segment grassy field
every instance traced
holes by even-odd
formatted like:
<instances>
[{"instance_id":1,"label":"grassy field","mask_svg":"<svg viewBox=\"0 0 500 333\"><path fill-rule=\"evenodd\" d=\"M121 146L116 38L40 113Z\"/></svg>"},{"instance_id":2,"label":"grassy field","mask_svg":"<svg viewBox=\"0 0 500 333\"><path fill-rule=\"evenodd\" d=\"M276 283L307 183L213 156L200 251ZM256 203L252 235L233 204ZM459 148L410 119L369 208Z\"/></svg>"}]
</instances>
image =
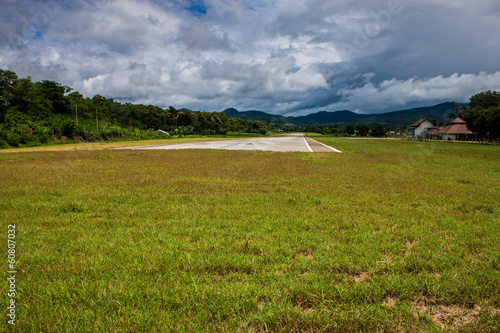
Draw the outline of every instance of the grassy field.
<instances>
[{"instance_id":1,"label":"grassy field","mask_svg":"<svg viewBox=\"0 0 500 333\"><path fill-rule=\"evenodd\" d=\"M341 150L344 154L206 150L152 151L103 150L102 145L72 146L2 151L0 155L0 213L3 229L1 236L4 279L8 277L7 250L8 224L16 225L16 328L20 332L361 332L400 332L433 331L499 332L500 326L500 146L488 145L314 137ZM7 322L8 282L0 286L3 301L0 331L15 331Z\"/></svg>"}]
</instances>

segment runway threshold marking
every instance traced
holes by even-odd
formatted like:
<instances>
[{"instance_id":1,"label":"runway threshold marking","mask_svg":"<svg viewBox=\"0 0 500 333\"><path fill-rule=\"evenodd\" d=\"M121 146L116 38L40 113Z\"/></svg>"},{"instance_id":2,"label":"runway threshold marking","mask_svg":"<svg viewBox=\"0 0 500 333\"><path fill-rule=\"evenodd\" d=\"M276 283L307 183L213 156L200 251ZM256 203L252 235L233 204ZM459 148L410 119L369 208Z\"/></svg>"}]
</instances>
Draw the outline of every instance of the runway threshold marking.
<instances>
[{"instance_id":1,"label":"runway threshold marking","mask_svg":"<svg viewBox=\"0 0 500 333\"><path fill-rule=\"evenodd\" d=\"M337 153L341 153L343 152L337 149L320 142L311 138L308 138L311 140L327 148L332 150L333 151Z\"/></svg>"},{"instance_id":2,"label":"runway threshold marking","mask_svg":"<svg viewBox=\"0 0 500 333\"><path fill-rule=\"evenodd\" d=\"M306 136L304 135L303 134L303 138L307 148L309 152L313 152L313 151L310 146L307 142L306 140Z\"/></svg>"}]
</instances>

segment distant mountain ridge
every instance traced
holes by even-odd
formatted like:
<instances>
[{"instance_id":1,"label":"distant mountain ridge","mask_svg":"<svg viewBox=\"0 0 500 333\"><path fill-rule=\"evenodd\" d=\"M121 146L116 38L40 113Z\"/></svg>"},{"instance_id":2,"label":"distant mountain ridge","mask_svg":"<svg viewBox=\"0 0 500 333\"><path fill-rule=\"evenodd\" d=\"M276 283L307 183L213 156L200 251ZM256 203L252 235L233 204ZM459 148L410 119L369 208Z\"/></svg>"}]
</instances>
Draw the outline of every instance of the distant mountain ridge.
<instances>
[{"instance_id":1,"label":"distant mountain ridge","mask_svg":"<svg viewBox=\"0 0 500 333\"><path fill-rule=\"evenodd\" d=\"M437 123L450 121L446 116L454 110L451 103L447 102L432 106L415 108L384 113L376 114L360 114L347 110L330 112L326 111L322 111L304 116L297 116L299 117L275 115L256 110L244 111L239 111L233 108L229 108L223 111L228 117L240 118L249 121L257 120L263 122L269 121L270 122L283 125L287 124L299 126L332 126L336 124L340 126L344 126L351 123L356 125L366 124L364 125L373 126L377 123L381 123L384 127L394 129L405 129L421 117L420 116L437 122Z\"/></svg>"}]
</instances>

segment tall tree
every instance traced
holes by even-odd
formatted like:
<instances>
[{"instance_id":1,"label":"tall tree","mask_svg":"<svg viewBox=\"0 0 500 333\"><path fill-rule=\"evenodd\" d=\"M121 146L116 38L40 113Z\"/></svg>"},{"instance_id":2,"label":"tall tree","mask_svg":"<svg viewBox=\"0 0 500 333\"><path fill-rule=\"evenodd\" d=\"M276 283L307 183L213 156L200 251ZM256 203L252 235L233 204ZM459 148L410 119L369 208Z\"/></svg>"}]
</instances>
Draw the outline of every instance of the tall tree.
<instances>
[{"instance_id":1,"label":"tall tree","mask_svg":"<svg viewBox=\"0 0 500 333\"><path fill-rule=\"evenodd\" d=\"M149 128L156 129L154 130L159 129L162 124L161 123L161 117L158 111L159 111L158 108L150 104L147 108L146 123L148 127Z\"/></svg>"},{"instance_id":2,"label":"tall tree","mask_svg":"<svg viewBox=\"0 0 500 333\"><path fill-rule=\"evenodd\" d=\"M493 91L489 90L489 91L476 94L470 97L469 108L474 110L475 109L487 109L490 107L495 107L499 105L500 101L500 93L496 91Z\"/></svg>"},{"instance_id":3,"label":"tall tree","mask_svg":"<svg viewBox=\"0 0 500 333\"><path fill-rule=\"evenodd\" d=\"M482 138L488 138L490 141L500 137L500 93L495 91L490 91L479 93L474 95L470 98L469 109L462 113L463 118L466 122L468 129L478 134Z\"/></svg>"},{"instance_id":4,"label":"tall tree","mask_svg":"<svg viewBox=\"0 0 500 333\"><path fill-rule=\"evenodd\" d=\"M46 99L50 100L52 104L53 112L57 114L67 114L70 112L68 99L65 99L64 95L73 89L56 82L47 80L43 80L44 81L35 83L41 88L41 93Z\"/></svg>"},{"instance_id":5,"label":"tall tree","mask_svg":"<svg viewBox=\"0 0 500 333\"><path fill-rule=\"evenodd\" d=\"M455 102L451 102L453 110L454 111L447 114L449 115L447 115L450 120L453 120L458 117L461 117L462 113L468 109L464 108L466 107Z\"/></svg>"},{"instance_id":6,"label":"tall tree","mask_svg":"<svg viewBox=\"0 0 500 333\"><path fill-rule=\"evenodd\" d=\"M17 75L13 71L0 69L0 124L4 123L8 108L9 108L11 101L13 97L13 93L14 87L18 79Z\"/></svg>"},{"instance_id":7,"label":"tall tree","mask_svg":"<svg viewBox=\"0 0 500 333\"><path fill-rule=\"evenodd\" d=\"M360 125L357 125L356 128L357 132L358 130L358 135L361 136L367 136L370 130L368 126L364 124Z\"/></svg>"},{"instance_id":8,"label":"tall tree","mask_svg":"<svg viewBox=\"0 0 500 333\"><path fill-rule=\"evenodd\" d=\"M386 130L382 124L378 123L374 127L371 132L371 136L376 137L384 137L386 133Z\"/></svg>"},{"instance_id":9,"label":"tall tree","mask_svg":"<svg viewBox=\"0 0 500 333\"><path fill-rule=\"evenodd\" d=\"M355 132L355 128L353 124L350 124L345 127L346 134L347 133L349 135L353 135Z\"/></svg>"},{"instance_id":10,"label":"tall tree","mask_svg":"<svg viewBox=\"0 0 500 333\"><path fill-rule=\"evenodd\" d=\"M178 113L177 121L177 125L180 126L189 126L194 124L197 118L195 114L192 112L188 110L183 111Z\"/></svg>"}]
</instances>

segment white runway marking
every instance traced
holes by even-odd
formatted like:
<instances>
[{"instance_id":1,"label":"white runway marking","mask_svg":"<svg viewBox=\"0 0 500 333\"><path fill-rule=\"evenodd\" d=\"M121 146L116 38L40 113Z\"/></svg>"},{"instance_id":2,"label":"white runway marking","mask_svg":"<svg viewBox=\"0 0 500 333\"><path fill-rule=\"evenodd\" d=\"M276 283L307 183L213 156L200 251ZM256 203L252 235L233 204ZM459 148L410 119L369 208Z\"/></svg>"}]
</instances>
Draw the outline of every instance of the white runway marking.
<instances>
[{"instance_id":1,"label":"white runway marking","mask_svg":"<svg viewBox=\"0 0 500 333\"><path fill-rule=\"evenodd\" d=\"M309 152L313 152L313 151L308 143L307 143L305 135L303 135L303 138Z\"/></svg>"},{"instance_id":2,"label":"white runway marking","mask_svg":"<svg viewBox=\"0 0 500 333\"><path fill-rule=\"evenodd\" d=\"M319 144L337 153L341 153L343 152L337 149L327 145L311 138L309 138L313 141L314 141Z\"/></svg>"}]
</instances>

